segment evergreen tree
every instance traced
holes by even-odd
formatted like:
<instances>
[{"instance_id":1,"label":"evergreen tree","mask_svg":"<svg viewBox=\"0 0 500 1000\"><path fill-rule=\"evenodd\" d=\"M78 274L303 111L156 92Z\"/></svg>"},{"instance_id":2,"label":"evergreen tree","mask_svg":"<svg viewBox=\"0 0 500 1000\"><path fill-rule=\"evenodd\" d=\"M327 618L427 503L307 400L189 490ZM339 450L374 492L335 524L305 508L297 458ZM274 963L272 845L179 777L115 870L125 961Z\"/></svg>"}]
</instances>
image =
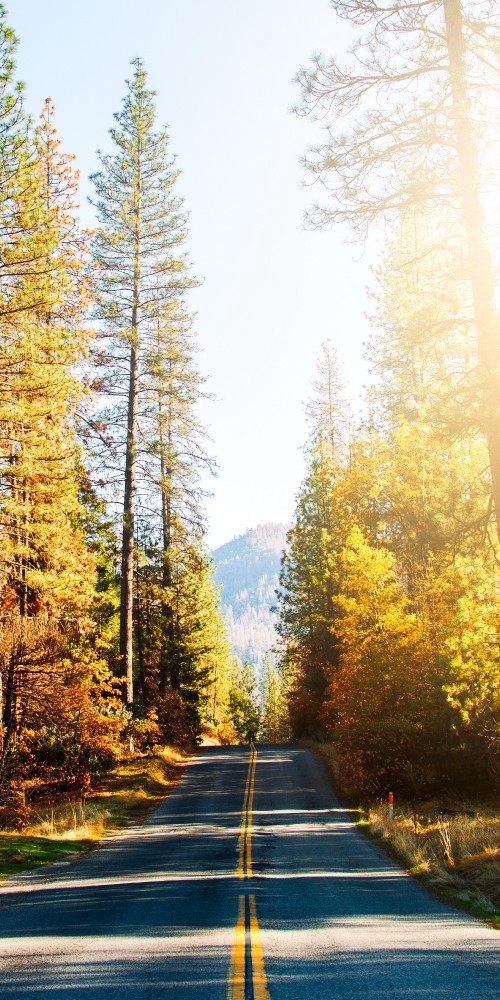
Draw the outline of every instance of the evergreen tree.
<instances>
[{"instance_id":1,"label":"evergreen tree","mask_svg":"<svg viewBox=\"0 0 500 1000\"><path fill-rule=\"evenodd\" d=\"M205 493L201 479L203 470L212 471L213 464L205 449L206 431L197 418L196 411L200 399L207 396L203 389L204 381L196 364L196 343L191 319L180 301L174 300L161 309L155 317L145 353L143 378L144 400L139 417L140 459L150 516L156 511L160 527L162 555L162 634L160 648L159 688L163 695L168 684L177 689L180 683L176 660L177 642L175 624L175 610L172 601L176 557L193 547L198 548L197 539L201 541L204 525L202 503Z\"/></svg>"},{"instance_id":2,"label":"evergreen tree","mask_svg":"<svg viewBox=\"0 0 500 1000\"><path fill-rule=\"evenodd\" d=\"M317 374L312 386L314 393L306 404L306 413L311 426L311 444L316 447L322 442L328 446L332 464L340 464L348 454L350 430L350 414L340 370L340 365L336 349L329 338L321 347L321 355L317 365Z\"/></svg>"},{"instance_id":3,"label":"evergreen tree","mask_svg":"<svg viewBox=\"0 0 500 1000\"><path fill-rule=\"evenodd\" d=\"M261 705L261 719L260 738L267 742L275 743L285 741L289 735L289 726L288 711L286 702L284 677L275 664L273 655L268 650L263 661L260 685Z\"/></svg>"},{"instance_id":4,"label":"evergreen tree","mask_svg":"<svg viewBox=\"0 0 500 1000\"><path fill-rule=\"evenodd\" d=\"M310 472L300 491L297 503L294 524L288 535L288 547L283 557L278 598L280 616L277 629L286 651L285 662L293 678L291 692L292 725L297 736L317 731L320 711L330 671L337 663L336 641L332 632L333 612L332 598L336 588L335 544L332 519L332 480L321 461L313 458Z\"/></svg>"},{"instance_id":5,"label":"evergreen tree","mask_svg":"<svg viewBox=\"0 0 500 1000\"><path fill-rule=\"evenodd\" d=\"M256 702L257 686L254 670L248 660L243 663L234 657L232 684L229 692L228 707L228 715L234 729L238 743L250 743L256 740L259 729L260 717Z\"/></svg>"},{"instance_id":6,"label":"evergreen tree","mask_svg":"<svg viewBox=\"0 0 500 1000\"><path fill-rule=\"evenodd\" d=\"M23 85L15 80L15 54L17 42L16 36L7 23L5 6L0 6L0 242L1 248L0 271L1 278L0 295L0 311L3 318L14 317L24 309L30 307L36 297L36 283L31 284L29 291L23 278L36 256L33 252L33 232L36 228L36 207L38 195L38 186L32 169L34 153L31 132L31 126L23 107ZM7 356L2 360L6 378L10 374L11 364Z\"/></svg>"},{"instance_id":7,"label":"evergreen tree","mask_svg":"<svg viewBox=\"0 0 500 1000\"><path fill-rule=\"evenodd\" d=\"M69 740L79 727L80 747L90 747L92 726L104 736L106 711L96 706L106 688L111 708L113 695L104 666L93 648L101 643L91 616L95 582L95 561L86 544L81 500L82 458L76 435L77 410L86 392L76 372L89 346L89 333L85 321L89 301L87 240L75 221L77 180L70 157L62 153L55 129L53 104L47 99L39 128L33 131L23 122L22 142L16 147L22 154L23 185L16 191L16 238L10 260L17 262L4 286L9 301L0 316L0 336L8 390L0 399L0 529L2 541L2 573L0 597L0 663L3 683L2 700L3 741L1 766L4 779L15 777L19 760L24 760L25 777L43 760L54 740ZM75 743L61 755L67 769L76 752ZM0 238L10 231L5 224ZM85 781L81 768L78 780Z\"/></svg>"},{"instance_id":8,"label":"evergreen tree","mask_svg":"<svg viewBox=\"0 0 500 1000\"><path fill-rule=\"evenodd\" d=\"M341 485L345 477L347 452L348 412L336 353L328 342L323 348L313 395L306 409L313 424L309 450L309 470L298 496L294 524L288 536L288 547L283 556L278 595L280 618L277 629L285 648L283 666L289 676L289 697L292 726L296 735L310 735L322 728L319 720L328 680L339 660L334 627L335 612L333 601L339 585L338 557L347 532L348 514L345 508Z\"/></svg>"},{"instance_id":9,"label":"evergreen tree","mask_svg":"<svg viewBox=\"0 0 500 1000\"><path fill-rule=\"evenodd\" d=\"M139 443L139 406L144 353L151 345L145 342L146 333L174 296L191 283L180 247L186 236L186 219L174 190L178 174L168 150L168 136L166 130L156 128L155 95L147 86L147 77L141 60L135 58L133 79L127 82L127 93L111 134L116 150L113 154L99 154L103 169L93 177L97 195L96 207L101 226L95 239L95 258L99 268L98 315L106 323L113 362L105 387L122 399L113 416L123 440L125 456L122 531L121 608L120 646L127 704L133 703L133 626L134 536L137 492L137 463Z\"/></svg>"}]
</instances>

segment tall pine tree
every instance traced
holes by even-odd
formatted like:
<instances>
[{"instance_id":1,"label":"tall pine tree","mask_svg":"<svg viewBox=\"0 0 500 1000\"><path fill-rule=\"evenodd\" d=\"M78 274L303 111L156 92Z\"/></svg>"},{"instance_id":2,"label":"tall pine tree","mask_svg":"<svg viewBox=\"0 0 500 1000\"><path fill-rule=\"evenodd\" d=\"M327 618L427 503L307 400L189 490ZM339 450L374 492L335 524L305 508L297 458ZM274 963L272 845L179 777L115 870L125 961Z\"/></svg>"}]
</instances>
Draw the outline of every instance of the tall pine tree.
<instances>
[{"instance_id":1,"label":"tall pine tree","mask_svg":"<svg viewBox=\"0 0 500 1000\"><path fill-rule=\"evenodd\" d=\"M186 218L174 189L178 174L168 150L168 132L156 127L155 93L147 88L146 72L140 59L134 59L134 75L128 82L122 110L115 115L116 125L110 130L116 152L100 155L102 170L93 177L97 196L96 205L100 226L95 241L95 257L99 270L98 315L106 323L113 362L106 387L120 398L113 415L124 446L124 474L121 565L120 651L125 682L124 692L128 705L133 703L133 629L134 539L137 492L137 469L140 395L146 332L173 296L192 282L187 275L187 265L180 248L186 236Z\"/></svg>"}]
</instances>

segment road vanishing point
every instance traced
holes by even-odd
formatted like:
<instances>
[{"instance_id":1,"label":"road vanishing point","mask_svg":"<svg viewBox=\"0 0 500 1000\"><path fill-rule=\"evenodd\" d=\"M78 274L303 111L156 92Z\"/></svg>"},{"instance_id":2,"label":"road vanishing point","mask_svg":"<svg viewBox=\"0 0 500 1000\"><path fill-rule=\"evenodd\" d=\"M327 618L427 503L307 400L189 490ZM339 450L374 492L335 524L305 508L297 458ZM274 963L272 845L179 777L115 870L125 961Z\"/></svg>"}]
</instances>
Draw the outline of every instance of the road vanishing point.
<instances>
[{"instance_id":1,"label":"road vanishing point","mask_svg":"<svg viewBox=\"0 0 500 1000\"><path fill-rule=\"evenodd\" d=\"M178 786L146 822L102 843L93 853L10 878L0 886L0 998L10 1000L160 1000L171 998L214 1000L379 1000L499 1000L500 936L496 930L437 901L356 828L354 816L338 802L321 763L304 748L261 746L206 748L191 762Z\"/></svg>"}]
</instances>

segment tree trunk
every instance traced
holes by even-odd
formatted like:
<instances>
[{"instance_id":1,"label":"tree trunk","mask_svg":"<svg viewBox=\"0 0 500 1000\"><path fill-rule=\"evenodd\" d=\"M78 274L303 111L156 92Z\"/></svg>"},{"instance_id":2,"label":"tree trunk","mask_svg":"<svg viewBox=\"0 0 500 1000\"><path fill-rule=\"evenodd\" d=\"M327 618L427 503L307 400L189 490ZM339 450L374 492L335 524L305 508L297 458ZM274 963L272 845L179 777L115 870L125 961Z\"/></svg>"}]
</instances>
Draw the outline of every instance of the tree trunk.
<instances>
[{"instance_id":1,"label":"tree trunk","mask_svg":"<svg viewBox=\"0 0 500 1000\"><path fill-rule=\"evenodd\" d=\"M459 165L462 201L470 269L484 411L484 427L486 435L492 480L492 495L498 536L500 540L500 320L494 301L495 287L493 266L486 234L485 220L479 196L480 186L478 155L473 130L467 85L461 0L443 0L449 61L453 108Z\"/></svg>"},{"instance_id":2,"label":"tree trunk","mask_svg":"<svg viewBox=\"0 0 500 1000\"><path fill-rule=\"evenodd\" d=\"M123 687L124 700L130 708L133 703L133 619L135 506L136 500L136 458L139 360L139 313L140 269L138 252L140 243L140 234L138 230L137 245L137 252L135 268L131 335L129 390L128 405L123 519L121 579L120 622L120 650L122 667L125 679Z\"/></svg>"},{"instance_id":3,"label":"tree trunk","mask_svg":"<svg viewBox=\"0 0 500 1000\"><path fill-rule=\"evenodd\" d=\"M164 695L168 678L172 686L177 689L179 685L179 680L173 663L174 641L174 623L171 593L172 580L171 567L171 501L169 493L171 478L171 471L167 467L162 453L161 463L162 493L163 564L162 569L162 586L163 590L162 609L162 631L160 653L160 692ZM165 490L165 482L169 484Z\"/></svg>"},{"instance_id":4,"label":"tree trunk","mask_svg":"<svg viewBox=\"0 0 500 1000\"><path fill-rule=\"evenodd\" d=\"M160 466L162 499L162 547L163 551L162 580L163 595L161 608L162 632L160 643L160 694L165 694L168 679L173 688L178 689L180 681L173 661L174 651L174 620L171 591L172 582L171 559L172 529L172 464L173 460L171 396L172 392L171 371L169 367L169 391L166 413L163 408L162 393L158 391L158 426L160 450ZM160 356L162 348L160 324L158 325L157 351Z\"/></svg>"},{"instance_id":5,"label":"tree trunk","mask_svg":"<svg viewBox=\"0 0 500 1000\"><path fill-rule=\"evenodd\" d=\"M130 372L125 475L122 542L121 583L120 622L120 652L123 672L125 679L123 688L124 698L129 707L133 702L133 599L134 577L134 538L136 483L137 392L138 384L138 354L135 344L132 343L130 355Z\"/></svg>"},{"instance_id":6,"label":"tree trunk","mask_svg":"<svg viewBox=\"0 0 500 1000\"><path fill-rule=\"evenodd\" d=\"M136 605L137 648L139 672L139 678L144 708L147 711L149 707L149 700L146 676L144 657L143 630L142 612L139 579L138 582L138 593Z\"/></svg>"},{"instance_id":7,"label":"tree trunk","mask_svg":"<svg viewBox=\"0 0 500 1000\"><path fill-rule=\"evenodd\" d=\"M130 346L130 364L124 493L121 580L120 621L120 648L121 662L124 675L123 695L127 706L131 708L133 704L133 612L135 528L137 423L138 411L139 351L140 295L141 287L142 201L141 144L139 141L135 196L134 266Z\"/></svg>"},{"instance_id":8,"label":"tree trunk","mask_svg":"<svg viewBox=\"0 0 500 1000\"><path fill-rule=\"evenodd\" d=\"M2 726L2 747L1 770L4 771L6 762L15 728L16 710L16 689L15 678L16 672L14 645L10 652L9 657L5 689L3 693Z\"/></svg>"}]
</instances>

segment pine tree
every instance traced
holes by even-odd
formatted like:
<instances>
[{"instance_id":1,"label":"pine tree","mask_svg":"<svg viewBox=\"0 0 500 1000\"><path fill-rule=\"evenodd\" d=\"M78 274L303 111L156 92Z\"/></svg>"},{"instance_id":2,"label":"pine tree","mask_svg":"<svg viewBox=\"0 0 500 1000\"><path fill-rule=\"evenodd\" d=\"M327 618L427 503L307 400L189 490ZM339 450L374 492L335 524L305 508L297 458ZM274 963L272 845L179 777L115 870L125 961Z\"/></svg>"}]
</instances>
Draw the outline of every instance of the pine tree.
<instances>
[{"instance_id":1,"label":"pine tree","mask_svg":"<svg viewBox=\"0 0 500 1000\"><path fill-rule=\"evenodd\" d=\"M311 426L311 444L317 447L321 442L329 448L332 465L342 463L348 454L350 431L350 415L345 393L345 387L342 379L338 354L331 340L329 339L321 345L321 356L317 365L316 378L312 385L313 394L306 404L306 413Z\"/></svg>"},{"instance_id":2,"label":"pine tree","mask_svg":"<svg viewBox=\"0 0 500 1000\"><path fill-rule=\"evenodd\" d=\"M140 455L139 463L143 471L144 486L151 516L157 511L162 552L162 630L159 681L160 693L164 694L168 683L174 688L180 686L176 666L175 610L170 599L175 571L176 553L186 551L202 537L204 526L202 472L214 469L205 447L206 431L197 418L197 407L201 398L209 396L203 389L205 379L200 375L196 362L196 342L191 320L181 300L174 300L165 305L154 318L145 353L143 374L144 400L139 417Z\"/></svg>"},{"instance_id":3,"label":"pine tree","mask_svg":"<svg viewBox=\"0 0 500 1000\"><path fill-rule=\"evenodd\" d=\"M308 449L308 473L299 493L293 526L288 536L288 548L283 557L278 595L280 618L277 629L285 648L283 665L290 677L289 694L291 721L296 735L318 732L321 709L329 677L338 664L338 652L334 626L335 613L333 599L339 588L338 559L347 530L348 518L343 499L342 485L346 472L348 416L338 359L331 344L327 343L323 348L313 395L306 408L312 424L312 432Z\"/></svg>"},{"instance_id":4,"label":"pine tree","mask_svg":"<svg viewBox=\"0 0 500 1000\"><path fill-rule=\"evenodd\" d=\"M347 219L362 235L378 220L391 221L418 204L422 212L437 214L445 209L448 226L445 241L448 245L463 238L467 247L466 270L472 305L479 365L480 407L478 414L487 441L497 535L500 531L500 329L495 299L495 277L482 200L485 184L485 169L491 166L496 127L490 89L498 90L496 55L500 41L496 4L488 0L478 5L469 0L421 0L413 4L378 3L373 0L334 0L333 6L338 14L368 28L353 48L354 62L347 67L319 56L311 68L300 73L303 96L302 112L329 117L326 142L309 156L308 167L324 182L329 194L328 203L313 210L312 219L320 226ZM337 125L346 120L345 129Z\"/></svg>"},{"instance_id":5,"label":"pine tree","mask_svg":"<svg viewBox=\"0 0 500 1000\"><path fill-rule=\"evenodd\" d=\"M33 159L33 147L30 135L30 123L25 113L23 103L23 85L15 80L15 54L17 42L16 36L7 23L5 6L0 5L0 243L1 247L0 272L1 277L0 296L0 312L4 318L18 314L32 299L22 301L18 293L23 284L22 279L33 258L32 250L26 253L26 240L28 232L32 233L35 223L35 208L38 188L32 171ZM7 357L2 361L6 377L11 372Z\"/></svg>"},{"instance_id":6,"label":"pine tree","mask_svg":"<svg viewBox=\"0 0 500 1000\"><path fill-rule=\"evenodd\" d=\"M284 647L283 665L290 677L290 711L295 735L310 735L318 730L318 721L330 672L337 664L337 645L332 629L334 612L332 598L337 588L336 554L338 547L333 521L332 479L328 471L330 465L313 456L310 471L299 493L293 526L288 535L288 546L283 558L278 595L279 619L277 630Z\"/></svg>"},{"instance_id":7,"label":"pine tree","mask_svg":"<svg viewBox=\"0 0 500 1000\"><path fill-rule=\"evenodd\" d=\"M139 403L146 332L176 294L191 283L180 247L186 236L186 219L174 190L178 174L168 151L168 135L164 129L156 130L155 94L147 86L147 77L141 60L135 58L133 79L127 82L127 93L111 134L116 150L113 154L99 154L103 169L93 177L97 195L96 208L101 225L95 241L95 258L99 268L99 316L107 325L114 364L106 386L125 402L113 414L123 441L125 457L122 530L121 609L120 646L125 682L124 692L128 705L133 703L133 623L134 537L137 491L137 464L139 444Z\"/></svg>"},{"instance_id":8,"label":"pine tree","mask_svg":"<svg viewBox=\"0 0 500 1000\"><path fill-rule=\"evenodd\" d=\"M53 122L55 109L47 99L39 128L28 136L30 142L23 168L26 172L25 203L17 192L18 263L15 281L8 284L9 306L0 317L0 335L9 388L0 401L0 426L3 434L0 462L0 507L2 546L2 585L0 594L4 732L2 766L5 774L12 766L13 751L27 726L34 733L64 717L66 693L69 699L97 665L83 648L92 628L90 608L94 596L95 562L85 543L80 498L81 454L76 435L76 414L85 392L76 371L90 343L85 319L88 305L88 248L85 234L79 231L75 216L77 180L70 157L62 153Z\"/></svg>"}]
</instances>

